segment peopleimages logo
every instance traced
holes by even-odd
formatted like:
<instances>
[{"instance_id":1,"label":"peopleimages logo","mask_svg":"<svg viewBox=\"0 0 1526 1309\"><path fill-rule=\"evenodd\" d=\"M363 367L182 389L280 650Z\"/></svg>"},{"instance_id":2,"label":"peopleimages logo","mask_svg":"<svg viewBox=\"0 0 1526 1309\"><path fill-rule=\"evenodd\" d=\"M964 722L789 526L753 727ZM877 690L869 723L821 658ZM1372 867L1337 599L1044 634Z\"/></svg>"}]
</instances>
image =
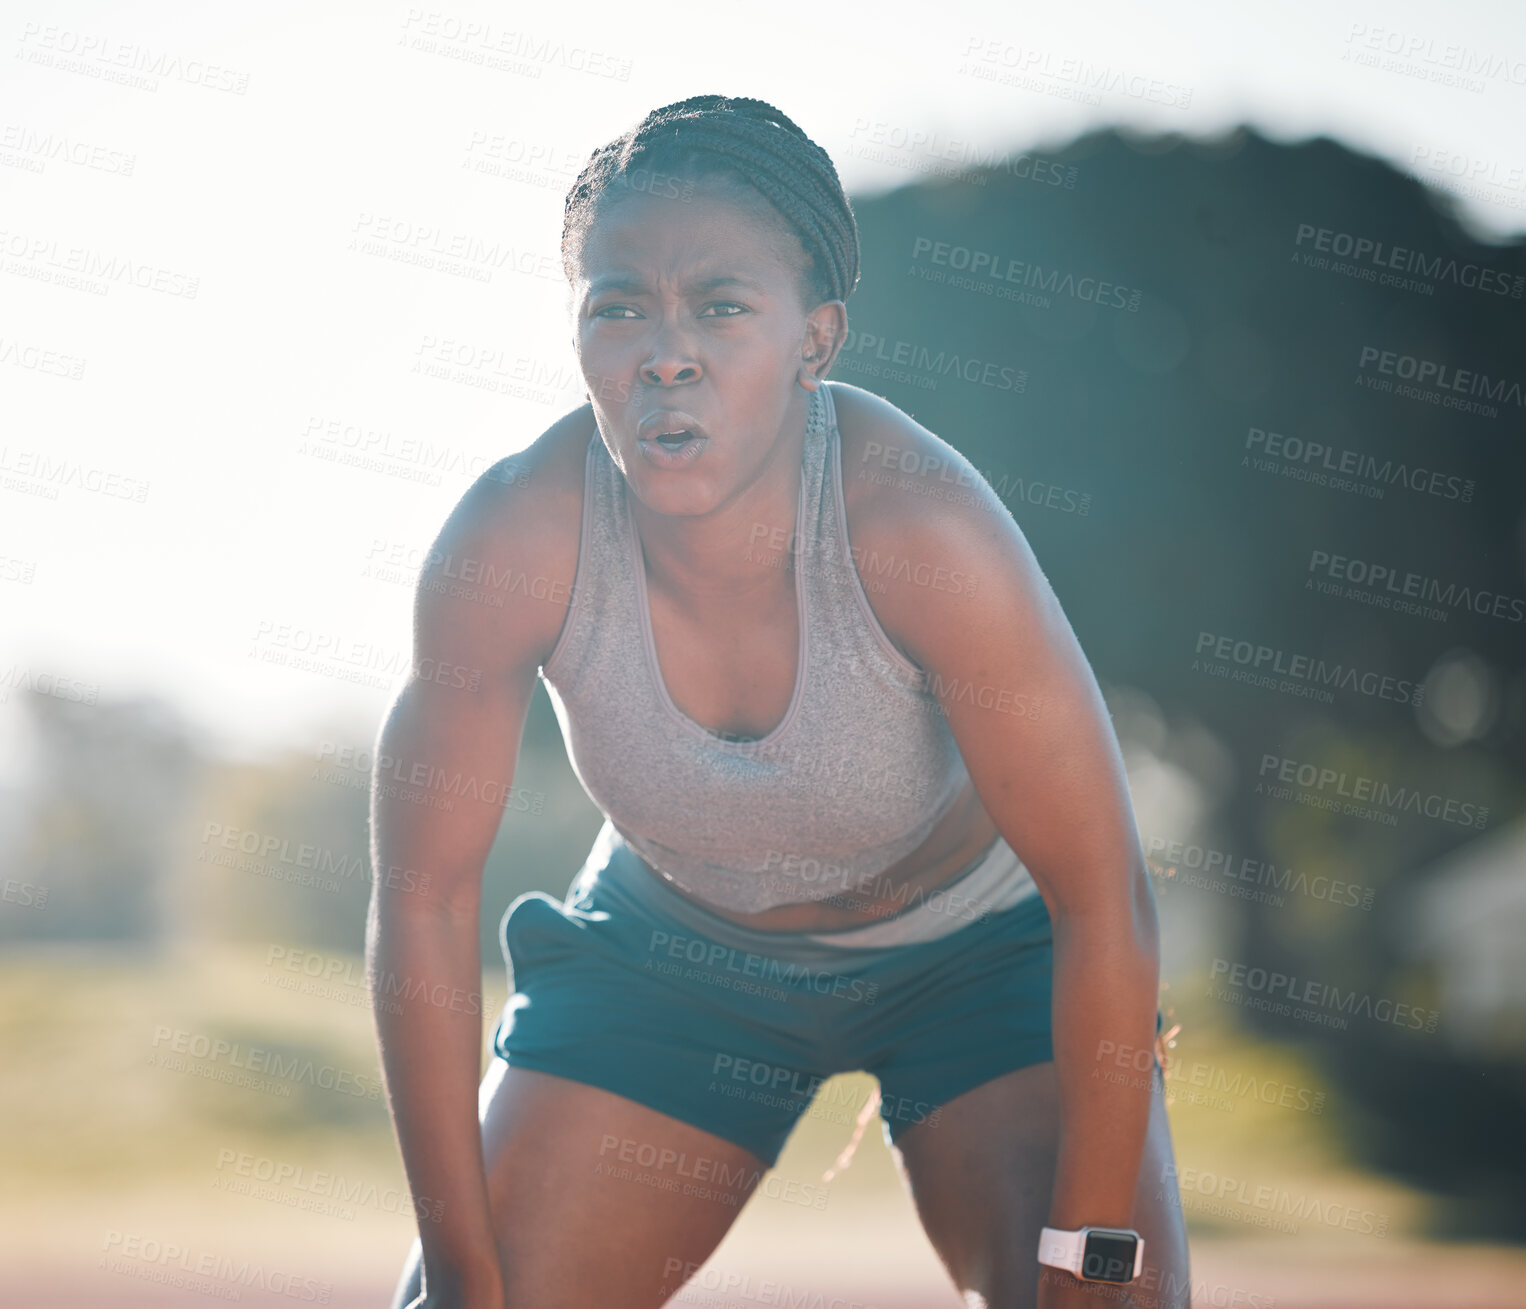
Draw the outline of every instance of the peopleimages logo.
<instances>
[{"instance_id":1,"label":"peopleimages logo","mask_svg":"<svg viewBox=\"0 0 1526 1309\"><path fill-rule=\"evenodd\" d=\"M1157 836L1147 842L1147 861L1164 869L1159 874L1163 880L1194 885L1233 886L1240 882L1323 900L1333 904L1370 910L1375 896L1375 889L1322 874L1311 877L1304 871L1286 865L1280 869L1274 863L1194 844ZM1268 900L1280 906L1281 896L1258 894L1245 896L1261 902Z\"/></svg>"},{"instance_id":2,"label":"peopleimages logo","mask_svg":"<svg viewBox=\"0 0 1526 1309\"><path fill-rule=\"evenodd\" d=\"M60 488L70 488L103 495L115 499L145 503L150 487L149 483L116 471L82 464L68 458L55 459L44 451L12 448L9 444L0 445L0 482L5 488L51 500L58 499Z\"/></svg>"},{"instance_id":3,"label":"peopleimages logo","mask_svg":"<svg viewBox=\"0 0 1526 1309\"><path fill-rule=\"evenodd\" d=\"M5 229L0 231L0 254L22 262L7 270L22 276L33 276L36 280L53 281L100 295L109 294L112 284L125 284L144 290L160 292L176 298L196 299L199 288L200 277L163 266L87 247L71 246L61 247L58 240L52 237Z\"/></svg>"},{"instance_id":4,"label":"peopleimages logo","mask_svg":"<svg viewBox=\"0 0 1526 1309\"><path fill-rule=\"evenodd\" d=\"M1337 986L1312 979L1299 979L1289 974L1214 957L1210 971L1211 984L1223 979L1231 989L1251 991L1263 996L1275 997L1289 1004L1308 1004L1355 1016L1364 1015L1377 1021L1431 1033L1436 1030L1440 1014L1436 1011L1383 998L1374 1001L1370 995L1353 990L1344 992ZM1229 998L1220 987L1218 998Z\"/></svg>"},{"instance_id":5,"label":"peopleimages logo","mask_svg":"<svg viewBox=\"0 0 1526 1309\"><path fill-rule=\"evenodd\" d=\"M1077 167L1024 152L1016 154L957 137L947 137L935 130L860 117L855 122L846 151L858 157L944 176L959 176L967 183L985 186L988 173L1004 173L1016 179L1073 190L1080 172Z\"/></svg>"},{"instance_id":6,"label":"peopleimages logo","mask_svg":"<svg viewBox=\"0 0 1526 1309\"><path fill-rule=\"evenodd\" d=\"M629 1182L730 1206L744 1203L750 1191L789 1203L821 1210L827 1206L831 1192L823 1185L798 1182L770 1169L758 1169L700 1155L690 1156L688 1152L634 1138L605 1134L600 1141L599 1159L591 1172L612 1182Z\"/></svg>"},{"instance_id":7,"label":"peopleimages logo","mask_svg":"<svg viewBox=\"0 0 1526 1309\"><path fill-rule=\"evenodd\" d=\"M161 1024L155 1026L149 1063L173 1071L199 1072L195 1065L187 1067L183 1055L202 1062L206 1069L201 1075L224 1082L235 1080L225 1074L231 1069L372 1100L380 1098L382 1086L379 1077L318 1063L302 1054L284 1055L278 1050L229 1041L223 1038Z\"/></svg>"},{"instance_id":8,"label":"peopleimages logo","mask_svg":"<svg viewBox=\"0 0 1526 1309\"><path fill-rule=\"evenodd\" d=\"M1309 266L1323 266L1328 260L1315 261L1314 251L1350 260L1356 274L1384 285L1404 286L1403 274L1520 300L1526 287L1526 275L1504 273L1494 268L1441 255L1429 255L1424 252L1376 239L1300 222L1296 230L1294 258Z\"/></svg>"},{"instance_id":9,"label":"peopleimages logo","mask_svg":"<svg viewBox=\"0 0 1526 1309\"><path fill-rule=\"evenodd\" d=\"M323 1170L310 1170L307 1164L296 1164L223 1147L218 1152L212 1188L286 1203L303 1210L328 1213L354 1220L354 1211L346 1206L372 1208L420 1220L441 1221L445 1201L419 1197L416 1201L405 1187L379 1187L377 1183ZM281 1187L303 1193L301 1197L280 1194Z\"/></svg>"},{"instance_id":10,"label":"peopleimages logo","mask_svg":"<svg viewBox=\"0 0 1526 1309\"><path fill-rule=\"evenodd\" d=\"M805 966L699 938L652 929L648 949L649 956L664 953L671 959L697 966L703 972L689 975L719 977L725 973L766 982L778 982L791 990L781 993L786 997L800 990L871 1004L876 1001L879 983L813 969ZM643 966L646 971L657 971L657 966L650 957Z\"/></svg>"},{"instance_id":11,"label":"peopleimages logo","mask_svg":"<svg viewBox=\"0 0 1526 1309\"><path fill-rule=\"evenodd\" d=\"M1366 453L1250 426L1243 447L1248 453L1242 455L1241 466L1256 471L1275 471L1289 478L1342 490L1349 490L1380 500L1389 486L1401 485L1414 492L1470 504L1476 487L1473 479Z\"/></svg>"},{"instance_id":12,"label":"peopleimages logo","mask_svg":"<svg viewBox=\"0 0 1526 1309\"><path fill-rule=\"evenodd\" d=\"M1369 370L1383 376L1375 379L1389 386L1388 377L1413 385L1395 387L1392 393L1419 399L1433 399L1444 407L1494 417L1497 413L1485 401L1526 409L1526 390L1518 380L1492 377L1488 374L1364 344L1359 353L1359 368L1365 376ZM1478 398L1474 400L1459 399L1460 394Z\"/></svg>"},{"instance_id":13,"label":"peopleimages logo","mask_svg":"<svg viewBox=\"0 0 1526 1309\"><path fill-rule=\"evenodd\" d=\"M888 340L882 336L848 330L838 361L870 359L876 363L947 377L953 375L968 383L998 390L1021 392L1026 389L1028 372L996 361L990 361L941 349L935 351L924 345L900 339Z\"/></svg>"},{"instance_id":14,"label":"peopleimages logo","mask_svg":"<svg viewBox=\"0 0 1526 1309\"><path fill-rule=\"evenodd\" d=\"M835 1100L859 1112L852 1091L832 1074L818 1074L717 1051L713 1063L710 1090L740 1098L749 1094L749 1088L768 1097L767 1103L792 1106L808 1104L814 1107L824 1100ZM937 1124L941 1116L941 1108L921 1100L914 1101L902 1096L882 1094L878 1105L881 1116L889 1120ZM728 1088L727 1081L740 1085Z\"/></svg>"},{"instance_id":15,"label":"peopleimages logo","mask_svg":"<svg viewBox=\"0 0 1526 1309\"><path fill-rule=\"evenodd\" d=\"M1178 1169L1174 1163L1167 1163L1162 1171L1162 1183L1174 1181L1184 1196L1199 1195L1221 1202L1231 1198L1234 1204L1266 1212L1267 1217L1287 1216L1284 1220L1295 1232L1298 1227L1290 1220L1310 1221L1350 1232L1386 1237L1390 1221L1389 1214L1357 1208L1338 1202L1319 1200L1270 1185L1259 1185L1250 1190L1248 1181L1195 1168Z\"/></svg>"},{"instance_id":16,"label":"peopleimages logo","mask_svg":"<svg viewBox=\"0 0 1526 1309\"><path fill-rule=\"evenodd\" d=\"M966 40L958 73L1023 89L1031 89L1088 104L1102 104L1101 93L1119 94L1168 107L1189 108L1194 88L1167 81L1127 67L1093 63L1082 57L973 33Z\"/></svg>"},{"instance_id":17,"label":"peopleimages logo","mask_svg":"<svg viewBox=\"0 0 1526 1309\"><path fill-rule=\"evenodd\" d=\"M1034 288L1052 295L1065 295L1102 306L1137 313L1143 291L1092 276L1076 277L1072 272L1007 256L1000 252L972 248L917 235L913 241L912 271L936 281L944 280L943 268L971 275L965 279L948 279L952 285L975 280L983 285L1002 282L1004 291L1016 288ZM920 262L924 260L940 268L929 268Z\"/></svg>"},{"instance_id":18,"label":"peopleimages logo","mask_svg":"<svg viewBox=\"0 0 1526 1309\"><path fill-rule=\"evenodd\" d=\"M1464 79L1492 78L1526 86L1526 60L1494 49L1478 49L1461 44L1453 39L1455 32L1448 32L1443 43L1429 33L1383 26L1370 27L1365 21L1353 21L1349 27L1343 59L1356 50L1394 57L1394 70L1408 73L1413 69L1424 69L1429 81L1450 85L1466 85L1469 90L1476 89ZM1389 67L1387 62L1380 65L1370 60L1363 60L1373 66Z\"/></svg>"},{"instance_id":19,"label":"peopleimages logo","mask_svg":"<svg viewBox=\"0 0 1526 1309\"><path fill-rule=\"evenodd\" d=\"M368 862L365 855L314 843L297 841L285 836L208 821L203 826L202 846L196 860L224 866L239 866L239 861L219 857L217 849L255 857L267 863L308 871L322 878L337 879L360 878L366 873Z\"/></svg>"},{"instance_id":20,"label":"peopleimages logo","mask_svg":"<svg viewBox=\"0 0 1526 1309\"><path fill-rule=\"evenodd\" d=\"M1419 705L1424 699L1424 685L1338 662L1328 663L1321 658L1223 634L1198 631L1191 670L1217 672L1232 680L1275 686L1276 677L1295 680L1310 692L1331 687L1402 704Z\"/></svg>"},{"instance_id":21,"label":"peopleimages logo","mask_svg":"<svg viewBox=\"0 0 1526 1309\"><path fill-rule=\"evenodd\" d=\"M300 1276L275 1266L268 1266L244 1253L232 1256L116 1229L109 1229L95 1263L99 1269L185 1291L194 1291L219 1300L241 1300L243 1287L253 1287L268 1295L323 1305L331 1303L333 1284L329 1281Z\"/></svg>"},{"instance_id":22,"label":"peopleimages logo","mask_svg":"<svg viewBox=\"0 0 1526 1309\"><path fill-rule=\"evenodd\" d=\"M898 885L890 879L874 876L866 879L849 866L778 851L767 851L764 860L764 869L776 869L784 876L797 878L804 882L840 886L841 893L819 898L817 902L837 907L858 908L867 900L889 899L899 907L896 912L902 912L910 903L925 904L930 912L947 914L967 920L977 920L992 912L990 902L939 887L930 893L924 888L904 881Z\"/></svg>"},{"instance_id":23,"label":"peopleimages logo","mask_svg":"<svg viewBox=\"0 0 1526 1309\"><path fill-rule=\"evenodd\" d=\"M1480 830L1486 826L1489 808L1402 786L1391 786L1388 782L1267 753L1263 755L1258 772L1263 780L1272 774L1277 780L1321 793L1331 789L1334 795L1358 804L1370 803L1384 810L1412 811L1417 814ZM1265 783L1257 782L1257 794L1266 792Z\"/></svg>"},{"instance_id":24,"label":"peopleimages logo","mask_svg":"<svg viewBox=\"0 0 1526 1309\"><path fill-rule=\"evenodd\" d=\"M1426 601L1451 609L1466 609L1481 615L1518 623L1526 620L1526 603L1519 597L1449 582L1392 566L1315 549L1310 552L1305 589L1371 602L1374 597L1388 607L1403 610L1410 601ZM1315 573L1323 573L1329 580L1316 583Z\"/></svg>"}]
</instances>

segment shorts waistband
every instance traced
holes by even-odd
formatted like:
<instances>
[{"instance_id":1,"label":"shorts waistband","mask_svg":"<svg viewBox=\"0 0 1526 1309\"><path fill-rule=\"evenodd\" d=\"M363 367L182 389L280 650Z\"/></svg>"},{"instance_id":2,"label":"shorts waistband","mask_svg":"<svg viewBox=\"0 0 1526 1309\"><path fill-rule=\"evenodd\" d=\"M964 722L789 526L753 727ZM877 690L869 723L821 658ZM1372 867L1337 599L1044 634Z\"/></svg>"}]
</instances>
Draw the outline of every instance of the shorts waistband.
<instances>
[{"instance_id":1,"label":"shorts waistband","mask_svg":"<svg viewBox=\"0 0 1526 1309\"><path fill-rule=\"evenodd\" d=\"M1025 866L1009 845L999 834L989 846L948 880L928 893L918 888L907 894L910 901L896 912L841 932L810 933L815 940L856 949L924 943L952 936L982 918L1017 907L1026 898L1038 896L1038 889Z\"/></svg>"},{"instance_id":2,"label":"shorts waistband","mask_svg":"<svg viewBox=\"0 0 1526 1309\"><path fill-rule=\"evenodd\" d=\"M853 961L864 963L903 952L912 945L849 943L859 933L880 933L888 919L826 933L748 928L710 911L657 879L608 823L568 892L568 903L589 897L595 889L633 902L651 916L681 926L730 947L789 962L811 965L843 965ZM991 856L988 850L948 885L971 875ZM975 926L971 922L959 931Z\"/></svg>"}]
</instances>

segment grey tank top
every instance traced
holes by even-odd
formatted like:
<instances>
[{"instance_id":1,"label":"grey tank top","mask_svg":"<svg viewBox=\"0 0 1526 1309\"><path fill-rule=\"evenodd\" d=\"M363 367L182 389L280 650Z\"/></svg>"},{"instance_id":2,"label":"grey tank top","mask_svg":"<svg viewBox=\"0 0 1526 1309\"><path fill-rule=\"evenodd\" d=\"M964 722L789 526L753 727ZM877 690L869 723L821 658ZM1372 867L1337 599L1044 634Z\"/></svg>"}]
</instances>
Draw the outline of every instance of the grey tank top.
<instances>
[{"instance_id":1,"label":"grey tank top","mask_svg":"<svg viewBox=\"0 0 1526 1309\"><path fill-rule=\"evenodd\" d=\"M783 719L762 738L740 739L713 733L678 710L663 681L651 627L643 556L624 482L596 427L587 447L580 543L572 596L561 634L542 669L575 774L622 840L659 873L703 902L735 912L757 912L780 905L819 900L864 886L923 842L969 777L955 740L921 670L897 651L873 614L849 546L841 476L840 439L829 383L812 392L803 446L801 489L794 540L799 637L795 688ZM869 560L869 577L899 571L904 560ZM787 552L754 551L759 562L787 568Z\"/></svg>"}]
</instances>

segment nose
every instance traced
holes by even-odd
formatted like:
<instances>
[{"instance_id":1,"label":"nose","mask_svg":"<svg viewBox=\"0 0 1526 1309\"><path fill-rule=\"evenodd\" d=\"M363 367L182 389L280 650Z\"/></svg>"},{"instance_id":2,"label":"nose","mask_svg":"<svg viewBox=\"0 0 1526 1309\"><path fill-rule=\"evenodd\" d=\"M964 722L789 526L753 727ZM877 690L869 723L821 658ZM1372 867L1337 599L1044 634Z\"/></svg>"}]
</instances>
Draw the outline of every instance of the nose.
<instances>
[{"instance_id":1,"label":"nose","mask_svg":"<svg viewBox=\"0 0 1526 1309\"><path fill-rule=\"evenodd\" d=\"M667 386L697 380L702 372L689 347L687 335L669 321L665 321L655 328L650 353L640 369L643 381L651 386Z\"/></svg>"}]
</instances>

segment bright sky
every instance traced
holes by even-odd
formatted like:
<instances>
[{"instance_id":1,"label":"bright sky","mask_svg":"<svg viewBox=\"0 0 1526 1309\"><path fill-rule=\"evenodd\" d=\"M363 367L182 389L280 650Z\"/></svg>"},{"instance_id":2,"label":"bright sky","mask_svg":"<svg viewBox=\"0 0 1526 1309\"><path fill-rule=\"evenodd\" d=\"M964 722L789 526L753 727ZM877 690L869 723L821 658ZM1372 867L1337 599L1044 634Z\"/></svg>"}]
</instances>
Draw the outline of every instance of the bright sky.
<instances>
[{"instance_id":1,"label":"bright sky","mask_svg":"<svg viewBox=\"0 0 1526 1309\"><path fill-rule=\"evenodd\" d=\"M163 692L230 747L315 746L336 714L368 743L408 655L412 576L423 550L477 470L522 446L582 398L563 310L557 249L564 192L592 149L659 105L704 91L761 97L778 105L831 153L851 194L885 189L943 161L1041 152L1096 124L1213 135L1244 121L1283 142L1325 134L1468 197L1470 222L1496 239L1526 231L1526 5L1308 2L1013 5L1003 0L944 7L894 1L779 8L714 3L525 5L76 4L0 4L0 639L0 700L23 682L72 698ZM319 649L315 670L291 666Z\"/></svg>"}]
</instances>

